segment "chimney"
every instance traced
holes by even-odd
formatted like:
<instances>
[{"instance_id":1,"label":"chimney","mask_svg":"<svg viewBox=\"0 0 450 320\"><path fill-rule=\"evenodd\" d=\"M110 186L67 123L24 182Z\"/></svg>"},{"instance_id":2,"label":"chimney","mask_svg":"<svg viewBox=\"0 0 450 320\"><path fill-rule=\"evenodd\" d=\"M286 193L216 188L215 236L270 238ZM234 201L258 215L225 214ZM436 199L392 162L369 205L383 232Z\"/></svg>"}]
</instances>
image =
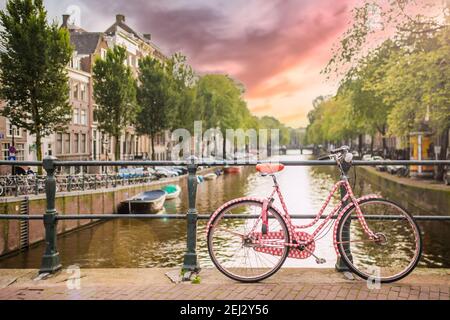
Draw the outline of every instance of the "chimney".
<instances>
[{"instance_id":1,"label":"chimney","mask_svg":"<svg viewBox=\"0 0 450 320\"><path fill-rule=\"evenodd\" d=\"M151 39L151 34L143 34L143 37L148 40L150 41Z\"/></svg>"},{"instance_id":2,"label":"chimney","mask_svg":"<svg viewBox=\"0 0 450 320\"><path fill-rule=\"evenodd\" d=\"M67 27L68 26L68 22L70 18L70 15L68 14L64 14L63 16L62 14L63 21L62 25L63 27Z\"/></svg>"},{"instance_id":3,"label":"chimney","mask_svg":"<svg viewBox=\"0 0 450 320\"><path fill-rule=\"evenodd\" d=\"M119 23L124 23L125 21L125 16L121 14L117 14L116 17L116 22Z\"/></svg>"}]
</instances>

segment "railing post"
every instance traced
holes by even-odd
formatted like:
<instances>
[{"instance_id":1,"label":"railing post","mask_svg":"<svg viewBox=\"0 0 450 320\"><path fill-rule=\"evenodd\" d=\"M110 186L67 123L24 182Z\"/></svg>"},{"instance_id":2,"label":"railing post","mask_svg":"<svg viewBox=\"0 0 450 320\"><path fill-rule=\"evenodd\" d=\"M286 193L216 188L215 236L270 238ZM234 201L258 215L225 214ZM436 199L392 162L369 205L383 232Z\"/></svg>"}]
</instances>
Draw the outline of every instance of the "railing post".
<instances>
[{"instance_id":1,"label":"railing post","mask_svg":"<svg viewBox=\"0 0 450 320\"><path fill-rule=\"evenodd\" d=\"M55 163L56 158L52 157L46 157L43 162L43 166L47 173L45 187L47 206L46 212L44 215L45 239L45 246L46 244L45 252L42 258L41 268L40 268L39 274L50 273L54 273L62 268L60 261L59 254L57 250L57 214L55 206L56 190L55 167Z\"/></svg>"},{"instance_id":2,"label":"railing post","mask_svg":"<svg viewBox=\"0 0 450 320\"><path fill-rule=\"evenodd\" d=\"M183 270L193 272L200 272L200 266L198 260L196 249L197 249L197 231L198 213L196 207L197 183L197 172L198 166L195 162L195 157L191 157L192 163L188 165L188 186L189 208L187 215L187 249L186 253L184 257Z\"/></svg>"},{"instance_id":3,"label":"railing post","mask_svg":"<svg viewBox=\"0 0 450 320\"><path fill-rule=\"evenodd\" d=\"M66 179L68 180L66 180L67 182L67 191L70 192L71 192L72 181L71 176L70 174L69 174Z\"/></svg>"},{"instance_id":4,"label":"railing post","mask_svg":"<svg viewBox=\"0 0 450 320\"><path fill-rule=\"evenodd\" d=\"M36 173L35 178L35 195L38 195L39 193L39 177Z\"/></svg>"},{"instance_id":5,"label":"railing post","mask_svg":"<svg viewBox=\"0 0 450 320\"><path fill-rule=\"evenodd\" d=\"M19 185L17 175L15 175L13 176L15 187L15 197L18 197L19 193Z\"/></svg>"},{"instance_id":6,"label":"railing post","mask_svg":"<svg viewBox=\"0 0 450 320\"><path fill-rule=\"evenodd\" d=\"M347 242L344 246L345 250L349 252L350 253L350 245L349 243L350 239L350 235L351 219L348 219L344 225L343 230L343 234L342 241L346 241ZM346 272L350 271L348 267L342 257L338 257L335 267L335 269L339 272ZM344 185L341 185L340 190L341 195L341 199L343 199L347 195L347 191ZM342 208L346 207L348 203L348 200L342 203ZM346 175L346 174L341 177L341 180L346 179L348 179ZM349 253L350 260L351 258L351 253L350 255Z\"/></svg>"}]
</instances>

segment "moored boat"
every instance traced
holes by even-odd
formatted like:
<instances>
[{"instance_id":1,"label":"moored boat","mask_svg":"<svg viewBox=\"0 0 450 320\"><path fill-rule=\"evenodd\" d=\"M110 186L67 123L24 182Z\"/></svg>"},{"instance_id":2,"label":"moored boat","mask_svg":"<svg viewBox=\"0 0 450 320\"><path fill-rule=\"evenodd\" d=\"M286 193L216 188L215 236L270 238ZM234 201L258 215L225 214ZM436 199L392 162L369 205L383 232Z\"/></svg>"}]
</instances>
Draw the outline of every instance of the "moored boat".
<instances>
[{"instance_id":1,"label":"moored boat","mask_svg":"<svg viewBox=\"0 0 450 320\"><path fill-rule=\"evenodd\" d=\"M235 166L228 166L230 167L225 167L224 170L225 173L228 174L240 173L241 171L241 167Z\"/></svg>"},{"instance_id":2,"label":"moored boat","mask_svg":"<svg viewBox=\"0 0 450 320\"><path fill-rule=\"evenodd\" d=\"M165 200L166 200L167 192L163 190L156 190L152 191L149 191L141 193L131 198L124 201L128 206L129 214L155 214L161 211L163 208Z\"/></svg>"},{"instance_id":3,"label":"moored boat","mask_svg":"<svg viewBox=\"0 0 450 320\"><path fill-rule=\"evenodd\" d=\"M217 177L217 174L213 173L208 174L204 175L204 180L208 180L208 181L217 179L218 175Z\"/></svg>"},{"instance_id":4,"label":"moored boat","mask_svg":"<svg viewBox=\"0 0 450 320\"><path fill-rule=\"evenodd\" d=\"M175 199L179 197L181 192L181 187L177 185L168 185L164 187L161 189L167 193L166 198L166 200L171 200Z\"/></svg>"}]
</instances>

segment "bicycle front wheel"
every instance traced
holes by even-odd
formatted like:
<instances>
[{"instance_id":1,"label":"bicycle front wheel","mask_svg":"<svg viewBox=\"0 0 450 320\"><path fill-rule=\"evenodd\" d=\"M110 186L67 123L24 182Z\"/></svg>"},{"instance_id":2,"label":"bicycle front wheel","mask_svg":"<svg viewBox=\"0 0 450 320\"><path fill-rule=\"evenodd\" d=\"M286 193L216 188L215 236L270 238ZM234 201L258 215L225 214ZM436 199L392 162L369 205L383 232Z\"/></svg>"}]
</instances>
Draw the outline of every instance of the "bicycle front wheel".
<instances>
[{"instance_id":1,"label":"bicycle front wheel","mask_svg":"<svg viewBox=\"0 0 450 320\"><path fill-rule=\"evenodd\" d=\"M353 272L364 279L368 279L385 283L393 282L401 279L408 275L416 266L419 261L422 250L422 242L419 228L412 216L397 204L382 199L363 201L359 204L368 228L376 235L375 239L371 239L358 219L355 206L344 214L338 225L336 239L340 255Z\"/></svg>"},{"instance_id":2,"label":"bicycle front wheel","mask_svg":"<svg viewBox=\"0 0 450 320\"><path fill-rule=\"evenodd\" d=\"M289 247L285 244L289 243L289 234L285 222L279 213L273 209L268 210L268 226L267 231L263 226L261 217L263 204L259 201L241 200L224 208L211 223L208 233L208 247L211 259L217 268L228 277L234 280L242 282L258 282L271 276L281 268L289 253Z\"/></svg>"}]
</instances>

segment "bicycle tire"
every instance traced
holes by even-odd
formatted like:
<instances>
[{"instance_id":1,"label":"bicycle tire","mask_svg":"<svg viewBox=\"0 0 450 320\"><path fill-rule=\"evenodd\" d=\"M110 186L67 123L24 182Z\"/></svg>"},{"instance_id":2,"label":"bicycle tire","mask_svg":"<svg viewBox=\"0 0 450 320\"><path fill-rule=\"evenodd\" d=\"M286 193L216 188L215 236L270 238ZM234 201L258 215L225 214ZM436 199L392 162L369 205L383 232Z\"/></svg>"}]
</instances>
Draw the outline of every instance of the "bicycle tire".
<instances>
[{"instance_id":1,"label":"bicycle tire","mask_svg":"<svg viewBox=\"0 0 450 320\"><path fill-rule=\"evenodd\" d=\"M214 252L212 244L215 224L222 218L222 216L232 208L237 207L241 205L254 205L262 207L264 201L257 200L239 199L236 201L231 201L229 205L223 208L214 218L210 223L211 227L209 229L207 233L207 237L208 251L211 259L214 264L220 272L229 278L243 283L254 283L259 282L272 276L281 268L289 254L289 247L286 247L286 249L282 255L280 260L275 267L268 272L262 275L251 278L245 278L237 276L227 271L217 259ZM269 208L269 216L272 215L279 221L284 233L286 236L286 242L289 243L290 241L290 235L286 224L283 217L277 210L273 208Z\"/></svg>"},{"instance_id":2,"label":"bicycle tire","mask_svg":"<svg viewBox=\"0 0 450 320\"><path fill-rule=\"evenodd\" d=\"M416 246L413 259L406 268L396 275L388 277L375 277L360 270L360 268L356 267L354 263L348 255L345 250L342 239L343 231L344 226L348 218L355 210L355 206L353 206L346 211L341 218L337 227L336 239L339 253L345 263L351 271L363 279L379 281L381 283L389 283L397 281L409 275L415 268L419 262L422 254L422 238L420 229L412 215L395 202L384 199L368 199L360 202L359 204L364 212L364 206L368 204L382 203L396 208L405 215L406 218L414 230L416 238L415 237ZM376 230L373 230L376 234Z\"/></svg>"}]
</instances>

